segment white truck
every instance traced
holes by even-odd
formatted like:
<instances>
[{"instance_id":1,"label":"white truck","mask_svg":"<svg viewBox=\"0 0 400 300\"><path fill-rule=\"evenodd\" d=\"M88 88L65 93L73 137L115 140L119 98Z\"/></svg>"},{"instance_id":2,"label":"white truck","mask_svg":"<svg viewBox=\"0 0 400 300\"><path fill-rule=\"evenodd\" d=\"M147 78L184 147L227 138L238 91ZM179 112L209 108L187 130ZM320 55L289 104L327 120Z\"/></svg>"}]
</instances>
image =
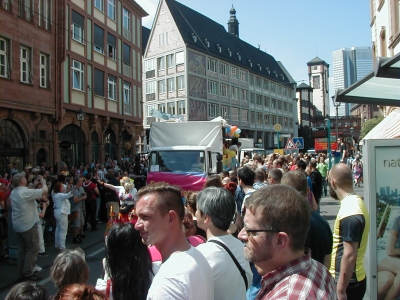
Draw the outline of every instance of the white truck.
<instances>
[{"instance_id":1,"label":"white truck","mask_svg":"<svg viewBox=\"0 0 400 300\"><path fill-rule=\"evenodd\" d=\"M255 139L249 138L239 138L238 141L242 143L241 147L239 148L238 157L238 159L239 164L243 158L247 155L249 156L249 159L253 159L254 154L265 155L265 149L263 148L255 147L254 140Z\"/></svg>"},{"instance_id":2,"label":"white truck","mask_svg":"<svg viewBox=\"0 0 400 300\"><path fill-rule=\"evenodd\" d=\"M222 172L222 168L224 129L226 122L222 118L210 121L165 122L154 122L151 124L149 141L149 164L147 178L147 183L164 182L180 186L183 191L198 191L202 189L206 180L207 174L214 174Z\"/></svg>"}]
</instances>

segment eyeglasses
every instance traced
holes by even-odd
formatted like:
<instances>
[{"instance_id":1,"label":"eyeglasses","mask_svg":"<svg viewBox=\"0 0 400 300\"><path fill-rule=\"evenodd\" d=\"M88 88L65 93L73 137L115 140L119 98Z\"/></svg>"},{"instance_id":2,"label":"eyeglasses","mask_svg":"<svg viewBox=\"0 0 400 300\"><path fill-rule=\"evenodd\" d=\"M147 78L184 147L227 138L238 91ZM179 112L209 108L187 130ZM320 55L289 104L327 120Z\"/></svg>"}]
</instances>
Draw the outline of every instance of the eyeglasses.
<instances>
[{"instance_id":1,"label":"eyeglasses","mask_svg":"<svg viewBox=\"0 0 400 300\"><path fill-rule=\"evenodd\" d=\"M243 231L244 229L248 237L252 236L253 237L254 237L253 233L262 232L281 232L281 230L277 229L249 229L243 228Z\"/></svg>"}]
</instances>

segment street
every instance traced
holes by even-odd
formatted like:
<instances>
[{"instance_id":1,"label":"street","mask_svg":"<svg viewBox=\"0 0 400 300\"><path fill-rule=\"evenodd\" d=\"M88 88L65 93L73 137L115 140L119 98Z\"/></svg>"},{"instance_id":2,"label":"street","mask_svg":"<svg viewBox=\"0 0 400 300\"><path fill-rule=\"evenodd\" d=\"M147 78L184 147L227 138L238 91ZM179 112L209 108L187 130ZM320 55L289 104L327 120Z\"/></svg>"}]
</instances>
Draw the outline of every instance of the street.
<instances>
[{"instance_id":1,"label":"street","mask_svg":"<svg viewBox=\"0 0 400 300\"><path fill-rule=\"evenodd\" d=\"M104 235L106 224L98 224L99 230L94 232L88 231L86 233L88 239L84 240L83 244L79 245L72 244L72 237L70 233L67 237L67 246L79 246L85 251L86 259L90 269L90 274L88 283L92 285L96 285L96 280L102 275L102 260L104 257ZM54 241L51 238L45 251L49 254L49 257L41 258L39 257L36 263L44 269L39 273L43 278L38 283L42 285L46 288L50 295L54 295L57 291L49 276L51 265L58 253L55 250L53 245ZM0 299L4 299L11 287L18 282L17 269L17 265L11 265L6 261L0 262ZM332 230L337 213L339 209L339 201L335 200L329 196L328 196L321 199L321 214L328 222ZM363 187L355 187L355 192L362 197L364 197Z\"/></svg>"}]
</instances>

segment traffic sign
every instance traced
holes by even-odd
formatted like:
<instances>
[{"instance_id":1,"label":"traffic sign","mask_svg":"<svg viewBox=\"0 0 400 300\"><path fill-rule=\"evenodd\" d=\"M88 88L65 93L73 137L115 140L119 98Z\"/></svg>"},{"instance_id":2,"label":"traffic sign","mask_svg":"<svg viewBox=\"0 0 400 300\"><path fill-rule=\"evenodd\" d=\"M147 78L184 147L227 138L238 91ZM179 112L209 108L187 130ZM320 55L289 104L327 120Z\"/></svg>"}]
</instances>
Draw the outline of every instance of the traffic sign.
<instances>
[{"instance_id":1,"label":"traffic sign","mask_svg":"<svg viewBox=\"0 0 400 300\"><path fill-rule=\"evenodd\" d=\"M294 144L295 144L297 149L303 149L304 147L304 138L302 137L293 137L292 139Z\"/></svg>"},{"instance_id":2,"label":"traffic sign","mask_svg":"<svg viewBox=\"0 0 400 300\"><path fill-rule=\"evenodd\" d=\"M293 138L289 138L285 147L286 150L290 150L297 149L295 144L292 139Z\"/></svg>"},{"instance_id":3,"label":"traffic sign","mask_svg":"<svg viewBox=\"0 0 400 300\"><path fill-rule=\"evenodd\" d=\"M273 152L276 153L281 154L279 155L284 155L284 149L274 149Z\"/></svg>"},{"instance_id":4,"label":"traffic sign","mask_svg":"<svg viewBox=\"0 0 400 300\"><path fill-rule=\"evenodd\" d=\"M274 125L274 130L279 132L280 130L281 132L282 126L281 125L277 123L277 124Z\"/></svg>"}]
</instances>

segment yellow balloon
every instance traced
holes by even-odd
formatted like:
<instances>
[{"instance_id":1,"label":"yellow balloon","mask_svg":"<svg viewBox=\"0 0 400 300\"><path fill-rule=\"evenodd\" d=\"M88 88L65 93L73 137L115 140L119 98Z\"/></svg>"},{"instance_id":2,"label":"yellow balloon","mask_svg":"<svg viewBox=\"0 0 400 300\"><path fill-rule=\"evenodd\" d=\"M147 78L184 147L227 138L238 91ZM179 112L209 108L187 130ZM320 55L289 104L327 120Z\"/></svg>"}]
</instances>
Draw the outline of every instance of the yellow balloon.
<instances>
[{"instance_id":1,"label":"yellow balloon","mask_svg":"<svg viewBox=\"0 0 400 300\"><path fill-rule=\"evenodd\" d=\"M240 134L235 132L234 135L237 139L240 135Z\"/></svg>"}]
</instances>

